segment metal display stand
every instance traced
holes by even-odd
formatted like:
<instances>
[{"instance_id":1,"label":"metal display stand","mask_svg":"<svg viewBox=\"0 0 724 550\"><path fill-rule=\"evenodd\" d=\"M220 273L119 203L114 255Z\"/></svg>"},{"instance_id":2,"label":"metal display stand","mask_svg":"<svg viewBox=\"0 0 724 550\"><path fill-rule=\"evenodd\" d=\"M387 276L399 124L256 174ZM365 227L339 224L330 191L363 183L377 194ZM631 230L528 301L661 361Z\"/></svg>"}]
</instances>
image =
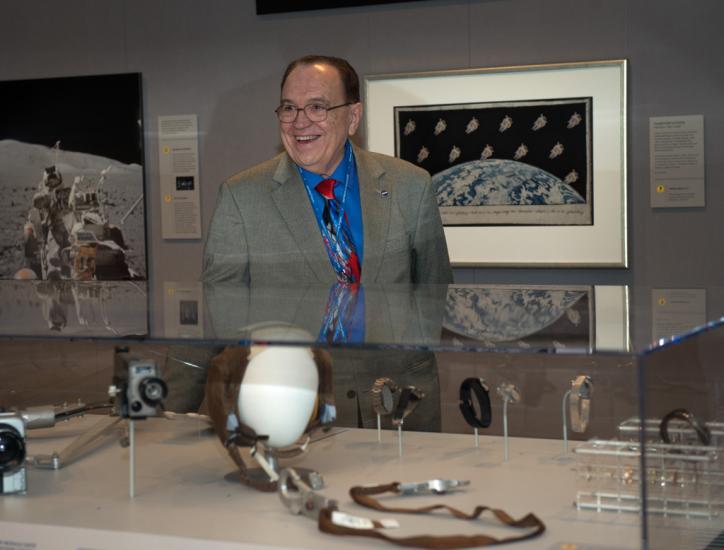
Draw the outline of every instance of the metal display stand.
<instances>
[{"instance_id":1,"label":"metal display stand","mask_svg":"<svg viewBox=\"0 0 724 550\"><path fill-rule=\"evenodd\" d=\"M104 416L59 452L54 451L50 454L37 454L28 458L28 462L31 466L44 469L52 469L57 470L71 463L103 443L105 439L116 434L120 441L125 439L125 433L117 434L121 417Z\"/></svg>"}]
</instances>

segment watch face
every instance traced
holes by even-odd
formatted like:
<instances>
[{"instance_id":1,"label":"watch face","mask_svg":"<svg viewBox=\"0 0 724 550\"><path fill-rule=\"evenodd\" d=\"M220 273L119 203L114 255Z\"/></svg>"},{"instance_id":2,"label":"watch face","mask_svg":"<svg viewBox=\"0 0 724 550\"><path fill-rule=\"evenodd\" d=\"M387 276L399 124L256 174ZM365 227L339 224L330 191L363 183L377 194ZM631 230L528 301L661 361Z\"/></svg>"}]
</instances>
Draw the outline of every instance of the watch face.
<instances>
[{"instance_id":1,"label":"watch face","mask_svg":"<svg viewBox=\"0 0 724 550\"><path fill-rule=\"evenodd\" d=\"M394 406L393 392L389 386L386 383L381 390L381 402L383 407L385 411L390 412L393 410Z\"/></svg>"},{"instance_id":2,"label":"watch face","mask_svg":"<svg viewBox=\"0 0 724 550\"><path fill-rule=\"evenodd\" d=\"M577 394L581 398L586 399L590 399L593 389L593 384L592 380L589 376L583 375L579 375L576 379L572 380L572 391Z\"/></svg>"},{"instance_id":3,"label":"watch face","mask_svg":"<svg viewBox=\"0 0 724 550\"><path fill-rule=\"evenodd\" d=\"M521 397L521 393L519 389L514 384L507 382L503 382L498 386L497 391L498 395L505 401L512 403L516 403L520 401Z\"/></svg>"}]
</instances>

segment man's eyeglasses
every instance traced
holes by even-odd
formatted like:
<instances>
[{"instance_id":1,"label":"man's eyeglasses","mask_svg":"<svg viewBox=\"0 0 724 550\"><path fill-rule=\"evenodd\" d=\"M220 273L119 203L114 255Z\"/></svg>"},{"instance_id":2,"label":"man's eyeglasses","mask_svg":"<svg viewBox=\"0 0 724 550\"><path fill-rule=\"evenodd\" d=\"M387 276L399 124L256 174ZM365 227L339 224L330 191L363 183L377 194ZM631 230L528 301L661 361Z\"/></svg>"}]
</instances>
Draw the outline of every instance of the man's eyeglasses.
<instances>
[{"instance_id":1,"label":"man's eyeglasses","mask_svg":"<svg viewBox=\"0 0 724 550\"><path fill-rule=\"evenodd\" d=\"M313 122L321 122L327 119L329 111L354 104L352 102L347 102L336 106L328 107L323 104L317 103L311 103L306 105L302 108L296 106L292 104L284 103L279 106L275 111L280 121L284 123L289 123L294 122L297 118L298 112L303 110L307 118Z\"/></svg>"}]
</instances>

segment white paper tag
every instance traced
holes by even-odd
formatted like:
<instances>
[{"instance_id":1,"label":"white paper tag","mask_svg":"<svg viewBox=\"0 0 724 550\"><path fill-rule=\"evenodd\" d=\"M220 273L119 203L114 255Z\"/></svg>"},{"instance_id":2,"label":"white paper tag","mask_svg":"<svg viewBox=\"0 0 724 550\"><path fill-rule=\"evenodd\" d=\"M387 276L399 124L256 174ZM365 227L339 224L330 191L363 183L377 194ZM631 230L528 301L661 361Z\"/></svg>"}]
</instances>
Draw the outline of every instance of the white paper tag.
<instances>
[{"instance_id":1,"label":"white paper tag","mask_svg":"<svg viewBox=\"0 0 724 550\"><path fill-rule=\"evenodd\" d=\"M354 529L373 529L376 527L371 519L351 515L337 511L332 511L332 521L334 524ZM383 528L399 528L399 523L393 519L384 519L379 521Z\"/></svg>"},{"instance_id":2,"label":"white paper tag","mask_svg":"<svg viewBox=\"0 0 724 550\"><path fill-rule=\"evenodd\" d=\"M382 525L383 528L399 528L400 526L398 521L394 519L390 519L389 518L385 519L379 520Z\"/></svg>"}]
</instances>

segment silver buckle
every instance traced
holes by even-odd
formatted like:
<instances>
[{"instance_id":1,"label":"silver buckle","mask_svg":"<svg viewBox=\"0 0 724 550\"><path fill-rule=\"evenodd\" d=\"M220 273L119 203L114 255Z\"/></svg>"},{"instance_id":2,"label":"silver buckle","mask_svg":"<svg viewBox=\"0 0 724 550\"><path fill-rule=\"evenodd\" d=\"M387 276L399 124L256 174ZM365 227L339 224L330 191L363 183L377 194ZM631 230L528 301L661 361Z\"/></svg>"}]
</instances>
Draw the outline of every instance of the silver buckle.
<instances>
[{"instance_id":1,"label":"silver buckle","mask_svg":"<svg viewBox=\"0 0 724 550\"><path fill-rule=\"evenodd\" d=\"M316 493L307 485L293 468L285 468L279 473L278 492L282 503L295 515L304 515L317 521L321 509L326 508L333 510L338 510L337 501Z\"/></svg>"},{"instance_id":2,"label":"silver buckle","mask_svg":"<svg viewBox=\"0 0 724 550\"><path fill-rule=\"evenodd\" d=\"M470 480L454 480L434 479L429 481L408 483L400 483L397 488L398 493L403 495L422 494L444 494L453 490L459 489L470 484Z\"/></svg>"}]
</instances>

